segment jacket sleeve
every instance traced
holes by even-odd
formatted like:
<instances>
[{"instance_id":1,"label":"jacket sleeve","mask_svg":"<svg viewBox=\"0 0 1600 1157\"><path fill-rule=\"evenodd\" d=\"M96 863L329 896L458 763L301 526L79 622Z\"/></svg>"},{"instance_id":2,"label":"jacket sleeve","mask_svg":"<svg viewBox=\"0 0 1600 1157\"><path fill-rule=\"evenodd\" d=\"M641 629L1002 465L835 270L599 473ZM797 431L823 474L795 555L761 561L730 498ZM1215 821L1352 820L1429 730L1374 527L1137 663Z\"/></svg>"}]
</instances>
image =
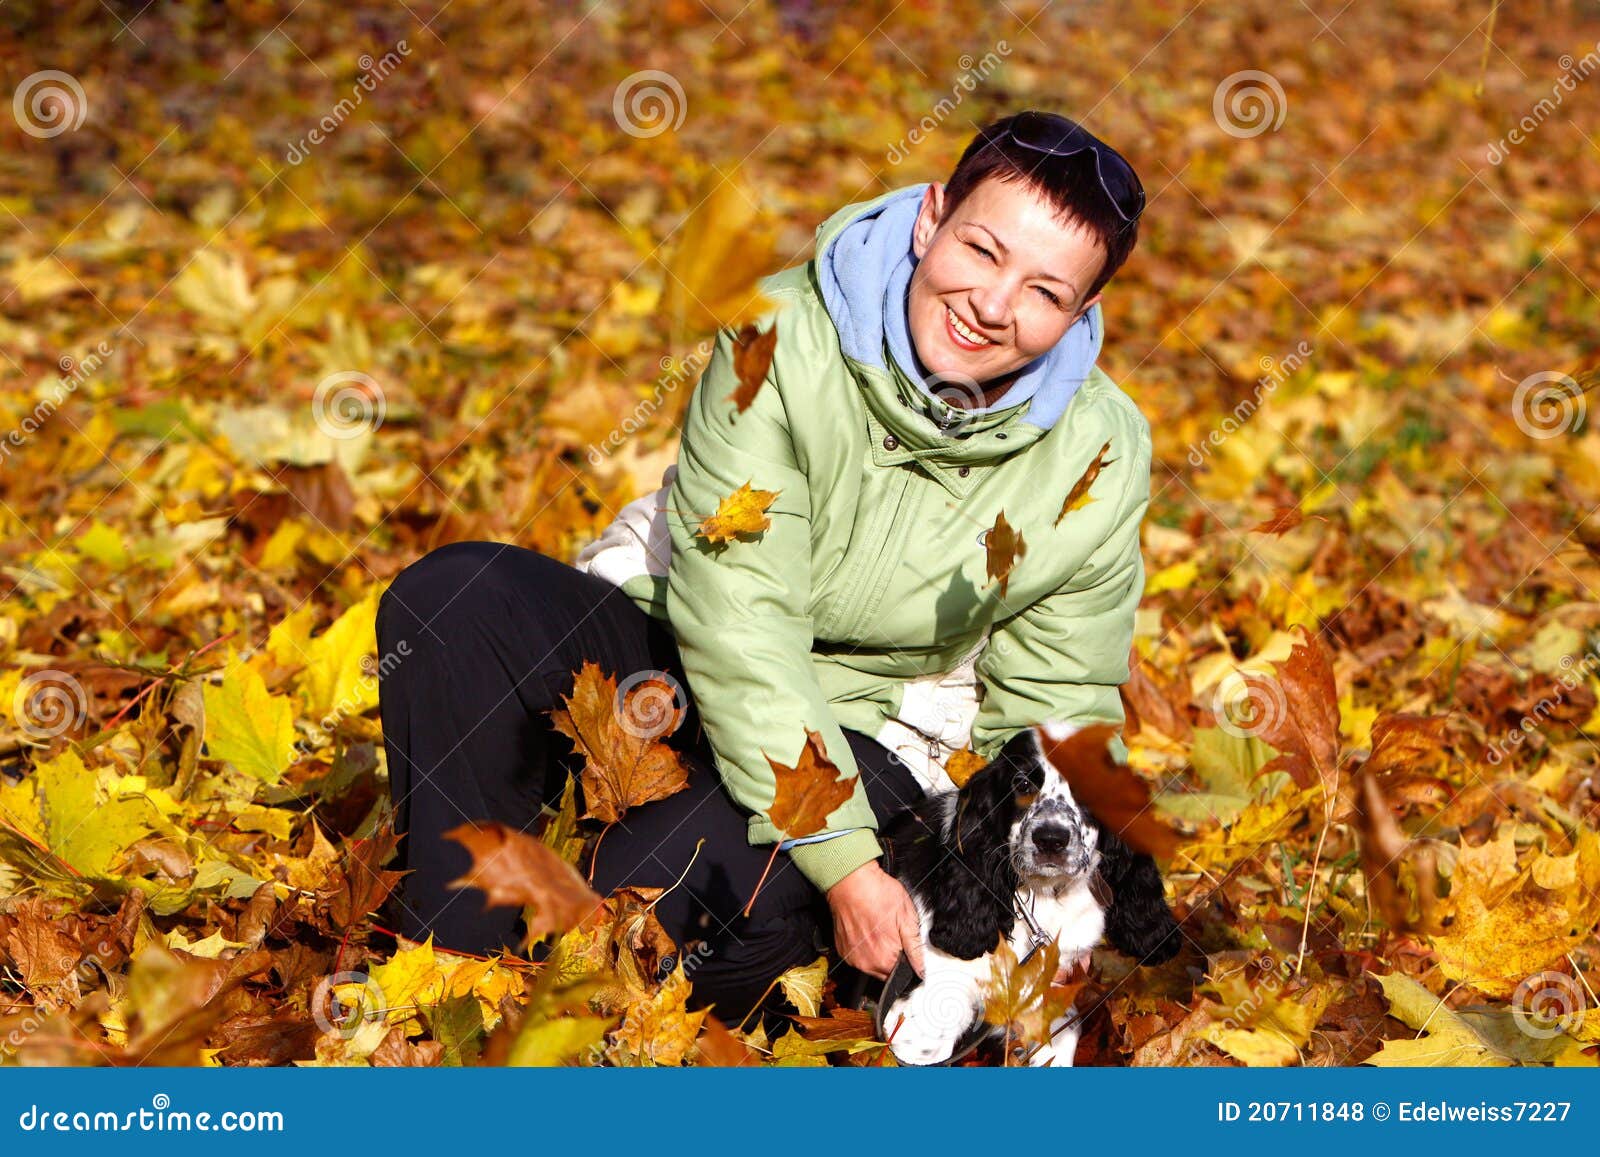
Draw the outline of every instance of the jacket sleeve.
<instances>
[{"instance_id":1,"label":"jacket sleeve","mask_svg":"<svg viewBox=\"0 0 1600 1157\"><path fill-rule=\"evenodd\" d=\"M1111 531L1066 584L997 624L975 667L984 691L972 732L973 750L987 760L995 757L1004 743L1024 728L1052 720L1078 728L1100 721L1120 727L1126 718L1118 688L1128 679L1135 615L1143 593L1144 573L1139 530L1150 499L1151 443L1147 425L1141 415L1133 427L1135 451L1128 455ZM1128 761L1127 747L1119 733L1108 747L1119 764Z\"/></svg>"},{"instance_id":2,"label":"jacket sleeve","mask_svg":"<svg viewBox=\"0 0 1600 1157\"><path fill-rule=\"evenodd\" d=\"M853 796L832 813L825 831L842 835L791 849L796 867L822 890L882 853L875 837L876 821L859 780L853 753L821 689L812 660L813 627L809 612L812 545L808 480L795 449L778 380L781 352L750 406L740 414L727 398L735 387L732 330L718 334L708 365L685 410L676 476L666 502L671 551L665 610L724 787L735 801L750 812L749 837L751 844L779 842L784 836L763 813L774 802L775 782L767 757L793 766L805 744L807 727L820 733L827 756L856 784ZM753 488L781 492L767 512L771 525L758 536L714 546L694 534L702 518L715 514L720 501L748 481Z\"/></svg>"}]
</instances>

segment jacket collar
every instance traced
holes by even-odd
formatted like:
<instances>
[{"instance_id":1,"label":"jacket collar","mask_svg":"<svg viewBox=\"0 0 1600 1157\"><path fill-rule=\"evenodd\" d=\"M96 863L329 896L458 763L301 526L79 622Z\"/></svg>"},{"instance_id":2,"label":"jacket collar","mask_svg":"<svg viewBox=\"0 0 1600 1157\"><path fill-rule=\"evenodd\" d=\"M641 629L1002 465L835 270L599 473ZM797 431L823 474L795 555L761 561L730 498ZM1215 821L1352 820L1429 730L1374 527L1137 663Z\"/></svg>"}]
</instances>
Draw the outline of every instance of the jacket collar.
<instances>
[{"instance_id":1,"label":"jacket collar","mask_svg":"<svg viewBox=\"0 0 1600 1157\"><path fill-rule=\"evenodd\" d=\"M1031 444L1060 421L1072 399L1094 368L1102 337L1100 309L1095 305L1049 352L1029 364L996 406L979 409L953 408L936 396L923 378L907 330L905 295L916 260L910 249L911 230L927 183L909 186L839 210L819 227L810 276L838 332L841 349L862 391L872 435L874 460L885 465L911 460L957 466L1003 458Z\"/></svg>"}]
</instances>

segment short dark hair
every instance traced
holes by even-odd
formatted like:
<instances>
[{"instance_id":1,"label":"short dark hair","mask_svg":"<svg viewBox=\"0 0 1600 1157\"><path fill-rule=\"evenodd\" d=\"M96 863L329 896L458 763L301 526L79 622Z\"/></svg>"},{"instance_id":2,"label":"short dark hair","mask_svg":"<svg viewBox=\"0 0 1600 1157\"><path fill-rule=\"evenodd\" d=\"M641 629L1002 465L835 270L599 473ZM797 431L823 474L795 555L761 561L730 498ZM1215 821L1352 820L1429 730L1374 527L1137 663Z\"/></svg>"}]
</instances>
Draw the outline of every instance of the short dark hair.
<instances>
[{"instance_id":1,"label":"short dark hair","mask_svg":"<svg viewBox=\"0 0 1600 1157\"><path fill-rule=\"evenodd\" d=\"M1087 151L1068 157L1058 157L1019 145L1006 134L1020 113L989 123L971 140L945 186L944 212L949 215L986 179L1025 181L1051 204L1060 218L1079 226L1103 247L1106 257L1101 271L1083 298L1087 301L1105 285L1130 256L1136 244L1138 220L1124 221L1099 181L1094 154Z\"/></svg>"}]
</instances>

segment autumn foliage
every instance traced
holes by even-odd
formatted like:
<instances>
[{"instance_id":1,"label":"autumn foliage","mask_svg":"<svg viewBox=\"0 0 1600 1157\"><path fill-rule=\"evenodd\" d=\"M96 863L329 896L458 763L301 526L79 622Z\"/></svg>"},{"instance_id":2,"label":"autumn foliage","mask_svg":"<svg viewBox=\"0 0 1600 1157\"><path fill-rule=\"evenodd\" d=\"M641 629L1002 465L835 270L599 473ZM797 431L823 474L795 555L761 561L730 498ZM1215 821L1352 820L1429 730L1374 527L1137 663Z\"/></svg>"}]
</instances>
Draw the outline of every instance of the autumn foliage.
<instances>
[{"instance_id":1,"label":"autumn foliage","mask_svg":"<svg viewBox=\"0 0 1600 1157\"><path fill-rule=\"evenodd\" d=\"M527 5L474 0L404 6L119 5L129 36L96 0L31 6L26 34L0 33L9 84L50 68L78 81L88 118L62 133L28 132L7 100L0 135L0 1065L878 1065L892 1063L864 1012L840 1006L824 959L774 981L792 1016L693 1006L693 946L673 944L654 917L652 889L597 896L585 878L600 833L686 782L667 717L623 726L653 689L585 664L550 724L571 742L576 782L529 833L473 816L452 833L473 859L458 902L522 908L529 944L485 960L397 937L387 918L398 882L378 702L382 672L412 657L373 652L378 597L400 568L445 542L490 538L569 558L676 460L678 421L716 334L734 335L733 422L758 420L778 329L757 327L759 276L805 258L816 224L846 203L948 173L975 123L1034 103L1082 115L1136 160L1151 198L1133 260L1106 289L1103 366L1149 417L1156 446L1144 590L1122 702L1128 765L1111 758L1103 721L1051 747L1056 769L1132 843L1159 856L1185 941L1170 964L1139 970L1107 948L1063 991L1046 962L998 958L987 1019L1021 1042L1069 998L1085 1013L1079 1063L1108 1065L1597 1064L1600 984L1600 438L1591 422L1600 244L1590 86L1508 144L1560 77L1560 58L1595 39L1570 6L1355 4L1335 16L1260 0L1175 15L1167 5L799 4ZM818 830L850 786L798 720L774 720L775 826L793 836ZM761 550L778 494L757 474L712 510L680 511L709 550ZM661 132L622 131L618 86L647 67L682 83L686 116ZM1268 71L1282 91L1281 119L1229 131L1223 82ZM998 594L1037 557L1002 515L972 548ZM401 40L408 49L320 143L285 156ZM998 62L979 84L953 90L951 29ZM1114 444L1062 496L1059 532L1069 532Z\"/></svg>"}]
</instances>

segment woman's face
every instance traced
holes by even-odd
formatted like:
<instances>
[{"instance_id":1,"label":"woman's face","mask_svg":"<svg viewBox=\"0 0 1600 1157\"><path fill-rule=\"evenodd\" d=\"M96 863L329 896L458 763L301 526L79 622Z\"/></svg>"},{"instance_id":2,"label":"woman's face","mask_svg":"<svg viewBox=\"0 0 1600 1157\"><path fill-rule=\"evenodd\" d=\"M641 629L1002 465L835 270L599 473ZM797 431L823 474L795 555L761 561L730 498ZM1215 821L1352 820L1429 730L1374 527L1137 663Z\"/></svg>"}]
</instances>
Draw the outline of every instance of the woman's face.
<instances>
[{"instance_id":1,"label":"woman's face","mask_svg":"<svg viewBox=\"0 0 1600 1157\"><path fill-rule=\"evenodd\" d=\"M1047 352L1101 295L1083 301L1081 295L1098 274L1106 257L1103 247L1081 230L1063 225L1048 202L1023 181L983 180L948 218L944 212L944 185L933 182L926 191L913 232L913 251L918 259L909 286L908 322L917 355L929 373L947 381L984 383L1011 373Z\"/></svg>"}]
</instances>

